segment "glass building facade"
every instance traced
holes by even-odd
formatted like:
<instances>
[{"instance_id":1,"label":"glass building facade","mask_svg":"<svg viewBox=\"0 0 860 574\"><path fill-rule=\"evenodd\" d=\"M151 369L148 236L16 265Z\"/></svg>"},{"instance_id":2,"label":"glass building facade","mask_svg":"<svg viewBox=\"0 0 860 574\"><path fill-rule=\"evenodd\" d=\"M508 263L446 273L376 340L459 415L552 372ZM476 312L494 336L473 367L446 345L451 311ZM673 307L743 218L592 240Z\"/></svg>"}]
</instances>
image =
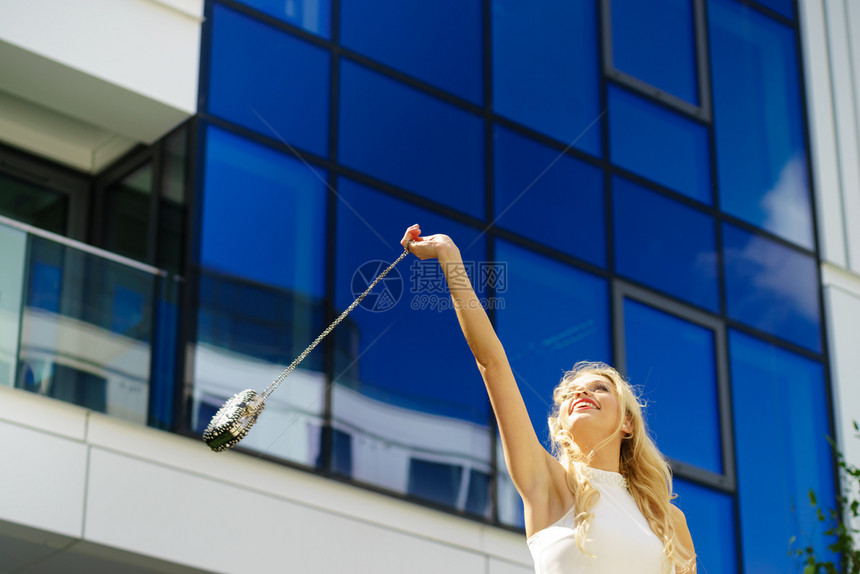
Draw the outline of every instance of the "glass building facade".
<instances>
[{"instance_id":1,"label":"glass building facade","mask_svg":"<svg viewBox=\"0 0 860 574\"><path fill-rule=\"evenodd\" d=\"M299 3L285 12L266 2L211 2L201 92L201 179L198 189L199 291L190 415L198 432L223 399L249 384L224 375L287 362L398 253L397 240L410 223L455 237L503 341L540 437L545 437L548 400L563 371L581 358L619 365L644 395L652 432L676 469L677 504L686 510L703 565L711 572L776 571L788 566L787 545L796 524L810 524L804 505L810 487L833 501L834 479L825 438L830 429L796 22L791 3L742 3L735 0L636 2L631 0L554 2L539 7L510 1L413 3L348 1ZM437 266L410 262L370 306L363 304L273 398L279 404L248 440L249 448L330 474L514 527L522 525L521 507L504 468L483 386L450 308Z\"/></svg>"},{"instance_id":2,"label":"glass building facade","mask_svg":"<svg viewBox=\"0 0 860 574\"><path fill-rule=\"evenodd\" d=\"M704 573L781 572L794 568L789 539L824 546L807 493L813 489L825 506L835 506L836 480L827 437L833 434L798 28L793 0L552 0L538 5L508 0L444 0L427 4L385 0L210 0L206 5L197 117L149 150L97 180L93 244L154 267L155 272L87 261L89 255L10 228L2 255L19 263L27 279L17 310L22 316L19 350L9 349L9 381L21 387L197 437L226 398L247 387L262 389L400 253L399 238L410 223L455 238L475 287L504 344L538 436L546 442L552 388L577 360L603 361L616 365L643 395L650 431L675 470L676 503L686 514ZM270 397L265 412L239 450L500 527L522 529L522 505L507 473L483 384L459 328L438 264L407 258ZM132 390L111 390L111 379L46 364L25 334L41 322L53 334L61 327L120 334L129 340L127 359L146 366ZM67 207L45 189L33 214L0 204L4 215L62 234ZM108 295L80 286L79 273L97 283Z\"/></svg>"}]
</instances>

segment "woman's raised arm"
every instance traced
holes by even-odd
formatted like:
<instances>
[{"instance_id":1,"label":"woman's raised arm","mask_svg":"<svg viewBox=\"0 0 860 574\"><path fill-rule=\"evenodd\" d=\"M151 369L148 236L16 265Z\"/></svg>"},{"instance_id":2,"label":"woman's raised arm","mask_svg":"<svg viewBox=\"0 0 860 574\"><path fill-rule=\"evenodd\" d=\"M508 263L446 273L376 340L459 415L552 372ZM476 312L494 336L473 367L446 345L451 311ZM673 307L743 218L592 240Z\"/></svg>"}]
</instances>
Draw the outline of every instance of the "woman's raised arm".
<instances>
[{"instance_id":1,"label":"woman's raised arm","mask_svg":"<svg viewBox=\"0 0 860 574\"><path fill-rule=\"evenodd\" d=\"M541 445L535 433L503 347L474 291L466 272L459 250L450 237L443 235L422 236L418 224L407 229L401 244L420 259L438 259L446 278L458 320L485 384L498 424L508 469L515 485L525 502L528 515L547 505L550 485L556 482L561 466Z\"/></svg>"}]
</instances>

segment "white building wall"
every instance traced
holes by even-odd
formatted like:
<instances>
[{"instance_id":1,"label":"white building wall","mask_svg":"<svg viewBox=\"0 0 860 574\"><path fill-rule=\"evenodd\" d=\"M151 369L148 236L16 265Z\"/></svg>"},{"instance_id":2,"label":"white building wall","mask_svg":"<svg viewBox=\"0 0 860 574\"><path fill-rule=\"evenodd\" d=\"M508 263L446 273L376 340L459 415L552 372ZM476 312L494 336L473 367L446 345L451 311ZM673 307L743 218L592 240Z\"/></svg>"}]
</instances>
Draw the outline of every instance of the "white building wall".
<instances>
[{"instance_id":1,"label":"white building wall","mask_svg":"<svg viewBox=\"0 0 860 574\"><path fill-rule=\"evenodd\" d=\"M533 570L523 536L235 452L212 453L202 441L154 430L16 389L0 388L0 461L0 522L36 529L93 547L105 547L201 570L228 574L282 572L477 574L527 574Z\"/></svg>"},{"instance_id":2,"label":"white building wall","mask_svg":"<svg viewBox=\"0 0 860 574\"><path fill-rule=\"evenodd\" d=\"M860 4L854 0L799 0L804 72L805 76L818 229L822 258L822 274L836 431L839 446L851 463L860 466L860 439L853 427L853 421L860 421L860 112Z\"/></svg>"},{"instance_id":3,"label":"white building wall","mask_svg":"<svg viewBox=\"0 0 860 574\"><path fill-rule=\"evenodd\" d=\"M0 0L0 140L83 171L96 172L137 143L152 143L196 112L203 0Z\"/></svg>"}]
</instances>

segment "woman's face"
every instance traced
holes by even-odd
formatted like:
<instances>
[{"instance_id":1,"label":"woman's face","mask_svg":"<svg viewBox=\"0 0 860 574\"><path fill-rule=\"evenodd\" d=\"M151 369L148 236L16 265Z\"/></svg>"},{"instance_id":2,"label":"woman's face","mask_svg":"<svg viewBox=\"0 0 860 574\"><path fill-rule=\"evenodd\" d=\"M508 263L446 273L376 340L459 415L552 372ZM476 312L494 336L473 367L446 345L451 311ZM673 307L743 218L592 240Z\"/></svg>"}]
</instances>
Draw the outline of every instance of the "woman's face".
<instances>
[{"instance_id":1,"label":"woman's face","mask_svg":"<svg viewBox=\"0 0 860 574\"><path fill-rule=\"evenodd\" d=\"M562 425L571 432L577 444L584 449L591 449L605 439L616 433L620 422L621 410L614 385L600 374L582 374L569 382L565 390L559 412ZM623 428L618 433L630 432L628 428Z\"/></svg>"}]
</instances>

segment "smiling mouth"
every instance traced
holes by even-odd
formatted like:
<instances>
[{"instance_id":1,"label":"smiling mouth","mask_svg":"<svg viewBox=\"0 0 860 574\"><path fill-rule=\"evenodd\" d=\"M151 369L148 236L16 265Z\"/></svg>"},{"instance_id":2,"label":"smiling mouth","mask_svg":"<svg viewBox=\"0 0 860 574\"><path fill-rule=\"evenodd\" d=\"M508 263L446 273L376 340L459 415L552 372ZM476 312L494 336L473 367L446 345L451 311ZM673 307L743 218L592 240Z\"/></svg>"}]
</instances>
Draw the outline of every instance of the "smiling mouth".
<instances>
[{"instance_id":1,"label":"smiling mouth","mask_svg":"<svg viewBox=\"0 0 860 574\"><path fill-rule=\"evenodd\" d=\"M590 409L599 410L599 407L593 402L587 399L582 399L572 404L571 408L571 412Z\"/></svg>"}]
</instances>

